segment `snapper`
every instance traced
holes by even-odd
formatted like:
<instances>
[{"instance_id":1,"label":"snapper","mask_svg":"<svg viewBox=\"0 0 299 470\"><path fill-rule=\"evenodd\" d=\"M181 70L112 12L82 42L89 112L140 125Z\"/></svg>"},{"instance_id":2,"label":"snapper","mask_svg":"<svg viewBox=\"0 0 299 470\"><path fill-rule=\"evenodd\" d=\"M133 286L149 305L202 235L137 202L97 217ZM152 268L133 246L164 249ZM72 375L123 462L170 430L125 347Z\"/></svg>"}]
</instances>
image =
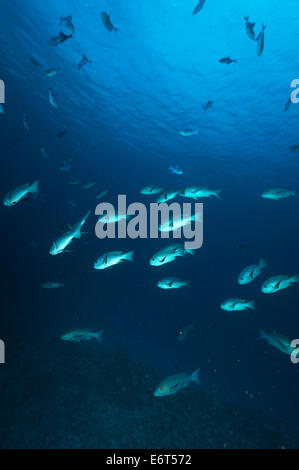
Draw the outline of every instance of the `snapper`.
<instances>
[{"instance_id":1,"label":"snapper","mask_svg":"<svg viewBox=\"0 0 299 470\"><path fill-rule=\"evenodd\" d=\"M267 264L264 259L261 258L258 264L252 265L249 266L243 269L238 278L238 283L241 285L249 284L251 282L260 275L263 269L267 267Z\"/></svg>"},{"instance_id":2,"label":"snapper","mask_svg":"<svg viewBox=\"0 0 299 470\"><path fill-rule=\"evenodd\" d=\"M26 200L30 199L32 196L37 194L38 193L39 185L39 181L35 181L34 183L30 184L25 184L19 187L18 187L7 194L4 199L3 204L8 207L14 206L19 203Z\"/></svg>"},{"instance_id":3,"label":"snapper","mask_svg":"<svg viewBox=\"0 0 299 470\"><path fill-rule=\"evenodd\" d=\"M154 393L154 397L160 397L172 395L189 386L190 382L195 382L199 387L200 383L199 373L200 375L200 369L197 369L194 373L189 376L185 373L177 374L170 376L163 380L156 389Z\"/></svg>"}]
</instances>

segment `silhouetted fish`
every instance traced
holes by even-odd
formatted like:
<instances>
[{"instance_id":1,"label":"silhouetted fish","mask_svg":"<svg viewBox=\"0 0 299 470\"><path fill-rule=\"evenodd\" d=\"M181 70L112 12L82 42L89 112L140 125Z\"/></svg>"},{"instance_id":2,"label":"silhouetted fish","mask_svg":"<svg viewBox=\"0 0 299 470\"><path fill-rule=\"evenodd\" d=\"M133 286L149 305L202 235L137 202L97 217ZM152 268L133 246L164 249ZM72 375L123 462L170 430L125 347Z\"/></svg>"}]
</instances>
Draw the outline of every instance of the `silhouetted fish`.
<instances>
[{"instance_id":1,"label":"silhouetted fish","mask_svg":"<svg viewBox=\"0 0 299 470\"><path fill-rule=\"evenodd\" d=\"M232 63L236 63L237 61L238 60L234 60L229 57L225 57L227 58L223 58L219 60L219 62L225 64L230 65Z\"/></svg>"},{"instance_id":2,"label":"silhouetted fish","mask_svg":"<svg viewBox=\"0 0 299 470\"><path fill-rule=\"evenodd\" d=\"M80 70L81 69L87 64L91 64L94 62L90 60L89 60L85 54L83 54L82 58L78 65L78 69Z\"/></svg>"},{"instance_id":3,"label":"silhouetted fish","mask_svg":"<svg viewBox=\"0 0 299 470\"><path fill-rule=\"evenodd\" d=\"M247 34L250 39L255 40L255 33L254 28L256 23L250 23L249 20L249 15L248 17L244 17L244 18L246 22L246 32Z\"/></svg>"},{"instance_id":4,"label":"silhouetted fish","mask_svg":"<svg viewBox=\"0 0 299 470\"><path fill-rule=\"evenodd\" d=\"M206 111L212 108L213 106L213 101L209 100L204 106L203 104L203 109Z\"/></svg>"},{"instance_id":5,"label":"silhouetted fish","mask_svg":"<svg viewBox=\"0 0 299 470\"><path fill-rule=\"evenodd\" d=\"M263 24L262 29L261 33L258 36L256 40L257 44L257 55L260 57L262 54L264 50L264 33L266 26L264 25Z\"/></svg>"},{"instance_id":6,"label":"silhouetted fish","mask_svg":"<svg viewBox=\"0 0 299 470\"><path fill-rule=\"evenodd\" d=\"M202 9L204 5L206 0L200 0L198 4L195 8L193 12L193 15L195 15Z\"/></svg>"},{"instance_id":7,"label":"silhouetted fish","mask_svg":"<svg viewBox=\"0 0 299 470\"><path fill-rule=\"evenodd\" d=\"M48 41L49 44L57 47L59 45L69 39L73 37L72 35L67 35L60 31L58 36L55 36L53 37L49 40Z\"/></svg>"},{"instance_id":8,"label":"silhouetted fish","mask_svg":"<svg viewBox=\"0 0 299 470\"><path fill-rule=\"evenodd\" d=\"M102 21L104 25L110 32L114 30L116 34L119 29L117 28L115 28L110 19L110 17L107 13L103 12L102 11L101 18L102 16Z\"/></svg>"},{"instance_id":9,"label":"silhouetted fish","mask_svg":"<svg viewBox=\"0 0 299 470\"><path fill-rule=\"evenodd\" d=\"M67 132L68 131L64 130L59 132L58 132L57 136L58 138L62 138L65 137L65 136Z\"/></svg>"},{"instance_id":10,"label":"silhouetted fish","mask_svg":"<svg viewBox=\"0 0 299 470\"><path fill-rule=\"evenodd\" d=\"M75 30L74 26L72 22L72 15L70 15L65 17L61 16L60 19L59 26L61 26L63 28L72 36L75 34Z\"/></svg>"}]
</instances>

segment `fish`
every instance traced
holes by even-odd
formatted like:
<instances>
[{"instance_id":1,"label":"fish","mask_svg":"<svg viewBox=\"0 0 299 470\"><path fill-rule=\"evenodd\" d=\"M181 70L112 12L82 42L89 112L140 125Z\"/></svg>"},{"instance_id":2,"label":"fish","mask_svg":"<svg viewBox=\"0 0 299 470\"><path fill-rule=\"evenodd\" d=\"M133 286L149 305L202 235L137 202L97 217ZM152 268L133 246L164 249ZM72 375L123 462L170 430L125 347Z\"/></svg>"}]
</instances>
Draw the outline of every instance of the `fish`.
<instances>
[{"instance_id":1,"label":"fish","mask_svg":"<svg viewBox=\"0 0 299 470\"><path fill-rule=\"evenodd\" d=\"M213 106L213 101L209 100L204 106L203 104L203 109L206 111L212 108Z\"/></svg>"},{"instance_id":2,"label":"fish","mask_svg":"<svg viewBox=\"0 0 299 470\"><path fill-rule=\"evenodd\" d=\"M97 184L94 182L89 182L91 183L86 183L88 184L83 185L83 189L87 190L92 188Z\"/></svg>"},{"instance_id":3,"label":"fish","mask_svg":"<svg viewBox=\"0 0 299 470\"><path fill-rule=\"evenodd\" d=\"M93 339L96 339L100 344L102 341L102 339L104 331L102 330L96 332L92 332L92 330L88 329L80 329L76 330L72 330L62 335L61 338L64 341L74 342L89 341Z\"/></svg>"},{"instance_id":4,"label":"fish","mask_svg":"<svg viewBox=\"0 0 299 470\"><path fill-rule=\"evenodd\" d=\"M165 189L162 194L158 197L157 202L160 203L164 203L175 198L180 192L181 191L175 190L171 190Z\"/></svg>"},{"instance_id":5,"label":"fish","mask_svg":"<svg viewBox=\"0 0 299 470\"><path fill-rule=\"evenodd\" d=\"M264 25L262 26L262 30L261 32L256 39L257 45L257 54L259 57L263 54L264 48L264 32L266 28L266 26Z\"/></svg>"},{"instance_id":6,"label":"fish","mask_svg":"<svg viewBox=\"0 0 299 470\"><path fill-rule=\"evenodd\" d=\"M74 239L80 239L82 235L81 230L83 226L87 220L90 214L90 211L81 219L66 233L62 235L55 241L53 243L49 251L51 255L55 256L62 253L66 251L66 249L71 243Z\"/></svg>"},{"instance_id":7,"label":"fish","mask_svg":"<svg viewBox=\"0 0 299 470\"><path fill-rule=\"evenodd\" d=\"M48 157L48 152L44 149L46 148L42 147L40 148L43 159L46 159L47 161Z\"/></svg>"},{"instance_id":8,"label":"fish","mask_svg":"<svg viewBox=\"0 0 299 470\"><path fill-rule=\"evenodd\" d=\"M66 41L71 38L73 38L73 35L67 35L60 31L58 36L55 36L48 40L48 44L56 47Z\"/></svg>"},{"instance_id":9,"label":"fish","mask_svg":"<svg viewBox=\"0 0 299 470\"><path fill-rule=\"evenodd\" d=\"M186 281L173 277L168 277L158 281L157 286L160 288L164 290L173 289L178 289L184 287L191 287L191 283L190 281Z\"/></svg>"},{"instance_id":10,"label":"fish","mask_svg":"<svg viewBox=\"0 0 299 470\"><path fill-rule=\"evenodd\" d=\"M262 198L277 200L283 199L286 198L293 196L296 196L296 191L283 189L279 188L272 188L267 190L262 194Z\"/></svg>"},{"instance_id":11,"label":"fish","mask_svg":"<svg viewBox=\"0 0 299 470\"><path fill-rule=\"evenodd\" d=\"M160 397L172 395L189 386L190 382L195 382L199 387L200 383L199 373L200 375L200 369L197 369L194 373L189 376L185 373L177 374L170 376L165 379L159 384L154 393L154 397Z\"/></svg>"},{"instance_id":12,"label":"fish","mask_svg":"<svg viewBox=\"0 0 299 470\"><path fill-rule=\"evenodd\" d=\"M78 69L80 70L87 64L91 64L95 63L91 60L90 61L84 53L82 57L82 58L78 64Z\"/></svg>"},{"instance_id":13,"label":"fish","mask_svg":"<svg viewBox=\"0 0 299 470\"><path fill-rule=\"evenodd\" d=\"M172 174L173 175L183 175L183 171L180 169L179 165L175 165L177 166L171 166L170 165L169 170Z\"/></svg>"},{"instance_id":14,"label":"fish","mask_svg":"<svg viewBox=\"0 0 299 470\"><path fill-rule=\"evenodd\" d=\"M255 41L255 33L254 28L256 24L257 23L253 23L249 22L249 16L245 17L244 15L244 18L246 22L246 32L249 38Z\"/></svg>"},{"instance_id":15,"label":"fish","mask_svg":"<svg viewBox=\"0 0 299 470\"><path fill-rule=\"evenodd\" d=\"M133 261L133 259L134 251L128 252L126 253L121 251L117 251L115 252L108 252L101 256L94 264L94 269L99 270L103 270L121 263L125 261Z\"/></svg>"},{"instance_id":16,"label":"fish","mask_svg":"<svg viewBox=\"0 0 299 470\"><path fill-rule=\"evenodd\" d=\"M23 124L26 130L29 131L30 131L30 128L28 124L26 113L24 113L23 118Z\"/></svg>"},{"instance_id":17,"label":"fish","mask_svg":"<svg viewBox=\"0 0 299 470\"><path fill-rule=\"evenodd\" d=\"M221 307L222 310L229 311L242 311L250 309L250 310L255 311L255 304L254 300L249 301L247 300L241 299L237 299L231 298L233 299L228 299L222 302Z\"/></svg>"},{"instance_id":18,"label":"fish","mask_svg":"<svg viewBox=\"0 0 299 470\"><path fill-rule=\"evenodd\" d=\"M225 64L229 65L233 63L237 63L237 60L235 59L231 59L228 55L228 57L223 58L219 60L219 62Z\"/></svg>"},{"instance_id":19,"label":"fish","mask_svg":"<svg viewBox=\"0 0 299 470\"><path fill-rule=\"evenodd\" d=\"M59 26L62 27L68 32L71 37L73 37L75 33L75 29L73 24L72 21L72 15L70 15L65 17L61 16L59 20Z\"/></svg>"},{"instance_id":20,"label":"fish","mask_svg":"<svg viewBox=\"0 0 299 470\"><path fill-rule=\"evenodd\" d=\"M108 213L103 216L102 216L97 220L103 224L106 224L117 223L123 220L129 220L132 216L125 214L118 214L116 213L112 214L108 214Z\"/></svg>"},{"instance_id":21,"label":"fish","mask_svg":"<svg viewBox=\"0 0 299 470\"><path fill-rule=\"evenodd\" d=\"M187 225L191 224L191 222L195 221L199 221L199 214L193 214L195 215L186 216L184 217L180 216L176 218L171 217L160 225L159 227L159 231L162 232L172 232L177 230Z\"/></svg>"},{"instance_id":22,"label":"fish","mask_svg":"<svg viewBox=\"0 0 299 470\"><path fill-rule=\"evenodd\" d=\"M57 289L63 287L64 287L64 283L57 282L53 281L51 281L44 283L42 286L42 288L47 289Z\"/></svg>"},{"instance_id":23,"label":"fish","mask_svg":"<svg viewBox=\"0 0 299 470\"><path fill-rule=\"evenodd\" d=\"M151 266L153 266L157 267L172 262L179 257L183 257L187 255L187 254L194 255L195 251L191 249L185 249L185 248L183 244L173 244L164 248L152 256L152 257L149 262Z\"/></svg>"},{"instance_id":24,"label":"fish","mask_svg":"<svg viewBox=\"0 0 299 470\"><path fill-rule=\"evenodd\" d=\"M43 68L43 65L33 57L30 57L30 61L35 67L39 68Z\"/></svg>"},{"instance_id":25,"label":"fish","mask_svg":"<svg viewBox=\"0 0 299 470\"><path fill-rule=\"evenodd\" d=\"M50 87L49 92L49 102L53 107L57 109L58 107L55 95L54 94L52 89Z\"/></svg>"},{"instance_id":26,"label":"fish","mask_svg":"<svg viewBox=\"0 0 299 470\"><path fill-rule=\"evenodd\" d=\"M278 333L267 333L262 329L260 329L260 335L258 339L268 341L269 344L277 349L282 352L290 356L296 349L296 347L292 347L291 345L292 341L291 339L285 336Z\"/></svg>"},{"instance_id":27,"label":"fish","mask_svg":"<svg viewBox=\"0 0 299 470\"><path fill-rule=\"evenodd\" d=\"M261 258L258 264L252 265L249 266L243 269L238 278L238 282L241 286L242 285L248 284L258 277L261 273L263 269L267 267L267 264L263 258Z\"/></svg>"},{"instance_id":28,"label":"fish","mask_svg":"<svg viewBox=\"0 0 299 470\"><path fill-rule=\"evenodd\" d=\"M190 333L194 330L195 330L195 322L192 323L182 328L179 332L178 340L181 342L186 340Z\"/></svg>"},{"instance_id":29,"label":"fish","mask_svg":"<svg viewBox=\"0 0 299 470\"><path fill-rule=\"evenodd\" d=\"M47 78L51 78L57 75L60 71L59 69L52 68L48 68L50 69L47 69L43 72L44 76L49 77Z\"/></svg>"},{"instance_id":30,"label":"fish","mask_svg":"<svg viewBox=\"0 0 299 470\"><path fill-rule=\"evenodd\" d=\"M199 135L199 130L197 129L184 129L179 132L179 133L181 136L188 137L192 136Z\"/></svg>"},{"instance_id":31,"label":"fish","mask_svg":"<svg viewBox=\"0 0 299 470\"><path fill-rule=\"evenodd\" d=\"M221 189L213 190L207 188L199 187L188 187L179 193L182 197L192 198L196 200L199 198L209 197L214 196L219 199L221 199L220 194L222 190Z\"/></svg>"},{"instance_id":32,"label":"fish","mask_svg":"<svg viewBox=\"0 0 299 470\"><path fill-rule=\"evenodd\" d=\"M152 185L148 185L141 189L141 194L146 195L158 194L162 192L165 189Z\"/></svg>"},{"instance_id":33,"label":"fish","mask_svg":"<svg viewBox=\"0 0 299 470\"><path fill-rule=\"evenodd\" d=\"M114 31L115 31L116 34L119 30L119 28L114 27L110 19L110 15L104 12L103 11L101 15L102 21L103 23L106 28L109 32Z\"/></svg>"},{"instance_id":34,"label":"fish","mask_svg":"<svg viewBox=\"0 0 299 470\"><path fill-rule=\"evenodd\" d=\"M298 152L299 150L299 145L294 145L289 147L290 151L294 152Z\"/></svg>"},{"instance_id":35,"label":"fish","mask_svg":"<svg viewBox=\"0 0 299 470\"><path fill-rule=\"evenodd\" d=\"M62 138L65 137L65 136L67 132L66 130L63 130L59 132L58 131L57 136L58 138Z\"/></svg>"},{"instance_id":36,"label":"fish","mask_svg":"<svg viewBox=\"0 0 299 470\"><path fill-rule=\"evenodd\" d=\"M200 0L196 7L195 7L193 11L193 15L195 15L200 12L204 5L206 0Z\"/></svg>"},{"instance_id":37,"label":"fish","mask_svg":"<svg viewBox=\"0 0 299 470\"><path fill-rule=\"evenodd\" d=\"M62 172L69 172L71 170L72 166L70 162L71 161L65 161L61 167L58 169Z\"/></svg>"},{"instance_id":38,"label":"fish","mask_svg":"<svg viewBox=\"0 0 299 470\"><path fill-rule=\"evenodd\" d=\"M70 185L79 185L82 183L78 180L72 179L74 180L71 180L67 183Z\"/></svg>"},{"instance_id":39,"label":"fish","mask_svg":"<svg viewBox=\"0 0 299 470\"><path fill-rule=\"evenodd\" d=\"M5 197L3 203L5 206L10 207L14 206L19 203L26 200L30 199L32 196L37 194L39 189L39 181L35 181L34 183L30 184L25 184L9 192Z\"/></svg>"},{"instance_id":40,"label":"fish","mask_svg":"<svg viewBox=\"0 0 299 470\"><path fill-rule=\"evenodd\" d=\"M286 112L287 112L292 104L292 102L291 98L288 98L288 99L285 105L284 110Z\"/></svg>"},{"instance_id":41,"label":"fish","mask_svg":"<svg viewBox=\"0 0 299 470\"><path fill-rule=\"evenodd\" d=\"M4 114L5 112L5 110L3 104L0 104L0 114Z\"/></svg>"},{"instance_id":42,"label":"fish","mask_svg":"<svg viewBox=\"0 0 299 470\"><path fill-rule=\"evenodd\" d=\"M290 287L294 285L299 282L299 275L292 275L294 276L286 275L277 275L279 276L274 276L266 280L263 284L261 288L261 291L266 294L270 294Z\"/></svg>"},{"instance_id":43,"label":"fish","mask_svg":"<svg viewBox=\"0 0 299 470\"><path fill-rule=\"evenodd\" d=\"M97 196L96 194L96 199L98 200L104 197L109 191L108 190L104 190L100 192L98 192Z\"/></svg>"}]
</instances>

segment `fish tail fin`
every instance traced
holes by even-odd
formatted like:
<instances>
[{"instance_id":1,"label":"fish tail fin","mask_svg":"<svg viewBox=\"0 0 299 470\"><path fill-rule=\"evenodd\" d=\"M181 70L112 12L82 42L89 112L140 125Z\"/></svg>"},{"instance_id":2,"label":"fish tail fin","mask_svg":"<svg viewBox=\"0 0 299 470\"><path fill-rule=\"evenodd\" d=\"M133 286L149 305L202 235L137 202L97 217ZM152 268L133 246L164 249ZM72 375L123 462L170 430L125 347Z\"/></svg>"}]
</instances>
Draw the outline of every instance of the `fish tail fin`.
<instances>
[{"instance_id":1,"label":"fish tail fin","mask_svg":"<svg viewBox=\"0 0 299 470\"><path fill-rule=\"evenodd\" d=\"M119 30L119 28L115 28L114 26L114 31L116 35L118 34Z\"/></svg>"},{"instance_id":2,"label":"fish tail fin","mask_svg":"<svg viewBox=\"0 0 299 470\"><path fill-rule=\"evenodd\" d=\"M196 369L193 373L190 378L190 380L195 382L199 387L200 383L200 369L198 369L200 368Z\"/></svg>"},{"instance_id":3,"label":"fish tail fin","mask_svg":"<svg viewBox=\"0 0 299 470\"><path fill-rule=\"evenodd\" d=\"M195 254L195 250L193 249L186 249L183 251L187 254L194 255Z\"/></svg>"},{"instance_id":4,"label":"fish tail fin","mask_svg":"<svg viewBox=\"0 0 299 470\"><path fill-rule=\"evenodd\" d=\"M124 258L129 261L133 261L134 251L133 251L126 253Z\"/></svg>"},{"instance_id":5,"label":"fish tail fin","mask_svg":"<svg viewBox=\"0 0 299 470\"><path fill-rule=\"evenodd\" d=\"M262 31L266 31L265 30L267 26L268 25L264 25L263 23L262 27Z\"/></svg>"},{"instance_id":6,"label":"fish tail fin","mask_svg":"<svg viewBox=\"0 0 299 470\"><path fill-rule=\"evenodd\" d=\"M252 309L250 310L255 311L255 301L253 300L249 302L248 303L247 308Z\"/></svg>"},{"instance_id":7,"label":"fish tail fin","mask_svg":"<svg viewBox=\"0 0 299 470\"><path fill-rule=\"evenodd\" d=\"M222 192L222 189L218 189L217 191L216 189L214 196L215 194L216 198L221 199L220 193Z\"/></svg>"},{"instance_id":8,"label":"fish tail fin","mask_svg":"<svg viewBox=\"0 0 299 470\"><path fill-rule=\"evenodd\" d=\"M244 16L244 18L247 22L249 20L249 16Z\"/></svg>"},{"instance_id":9,"label":"fish tail fin","mask_svg":"<svg viewBox=\"0 0 299 470\"><path fill-rule=\"evenodd\" d=\"M191 288L192 286L192 285L191 281L185 281L185 286Z\"/></svg>"},{"instance_id":10,"label":"fish tail fin","mask_svg":"<svg viewBox=\"0 0 299 470\"><path fill-rule=\"evenodd\" d=\"M299 275L295 275L291 277L290 281L293 283L299 283Z\"/></svg>"},{"instance_id":11,"label":"fish tail fin","mask_svg":"<svg viewBox=\"0 0 299 470\"><path fill-rule=\"evenodd\" d=\"M103 336L104 330L99 330L101 331L96 332L95 336L96 340L100 343L102 342L102 338Z\"/></svg>"},{"instance_id":12,"label":"fish tail fin","mask_svg":"<svg viewBox=\"0 0 299 470\"><path fill-rule=\"evenodd\" d=\"M36 181L32 184L30 188L32 192L38 192L39 185L39 181L38 180Z\"/></svg>"},{"instance_id":13,"label":"fish tail fin","mask_svg":"<svg viewBox=\"0 0 299 470\"><path fill-rule=\"evenodd\" d=\"M260 335L257 339L261 340L266 339L267 339L267 335L263 329L261 327L260 330Z\"/></svg>"},{"instance_id":14,"label":"fish tail fin","mask_svg":"<svg viewBox=\"0 0 299 470\"><path fill-rule=\"evenodd\" d=\"M261 268L265 268L267 267L267 263L266 262L262 257L259 261L259 267Z\"/></svg>"}]
</instances>

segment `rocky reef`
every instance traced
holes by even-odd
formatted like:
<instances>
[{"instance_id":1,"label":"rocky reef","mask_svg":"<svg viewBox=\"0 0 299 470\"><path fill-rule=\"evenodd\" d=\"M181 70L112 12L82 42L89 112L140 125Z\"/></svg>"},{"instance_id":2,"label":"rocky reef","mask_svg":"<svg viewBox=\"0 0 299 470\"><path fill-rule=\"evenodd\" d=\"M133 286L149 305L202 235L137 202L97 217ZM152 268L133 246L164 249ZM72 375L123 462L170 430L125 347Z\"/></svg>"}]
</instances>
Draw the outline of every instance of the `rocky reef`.
<instances>
[{"instance_id":1,"label":"rocky reef","mask_svg":"<svg viewBox=\"0 0 299 470\"><path fill-rule=\"evenodd\" d=\"M154 398L153 392L161 379L151 368L132 362L125 351L103 352L100 346L89 343L64 343L60 341L49 342L42 347L22 341L14 349L14 355L7 358L8 362L0 369L1 403L0 448L78 448L130 449L147 448L169 449L262 448L297 448L299 443L294 436L272 417L249 409L242 409L209 396L194 385L170 397Z\"/></svg>"}]
</instances>

